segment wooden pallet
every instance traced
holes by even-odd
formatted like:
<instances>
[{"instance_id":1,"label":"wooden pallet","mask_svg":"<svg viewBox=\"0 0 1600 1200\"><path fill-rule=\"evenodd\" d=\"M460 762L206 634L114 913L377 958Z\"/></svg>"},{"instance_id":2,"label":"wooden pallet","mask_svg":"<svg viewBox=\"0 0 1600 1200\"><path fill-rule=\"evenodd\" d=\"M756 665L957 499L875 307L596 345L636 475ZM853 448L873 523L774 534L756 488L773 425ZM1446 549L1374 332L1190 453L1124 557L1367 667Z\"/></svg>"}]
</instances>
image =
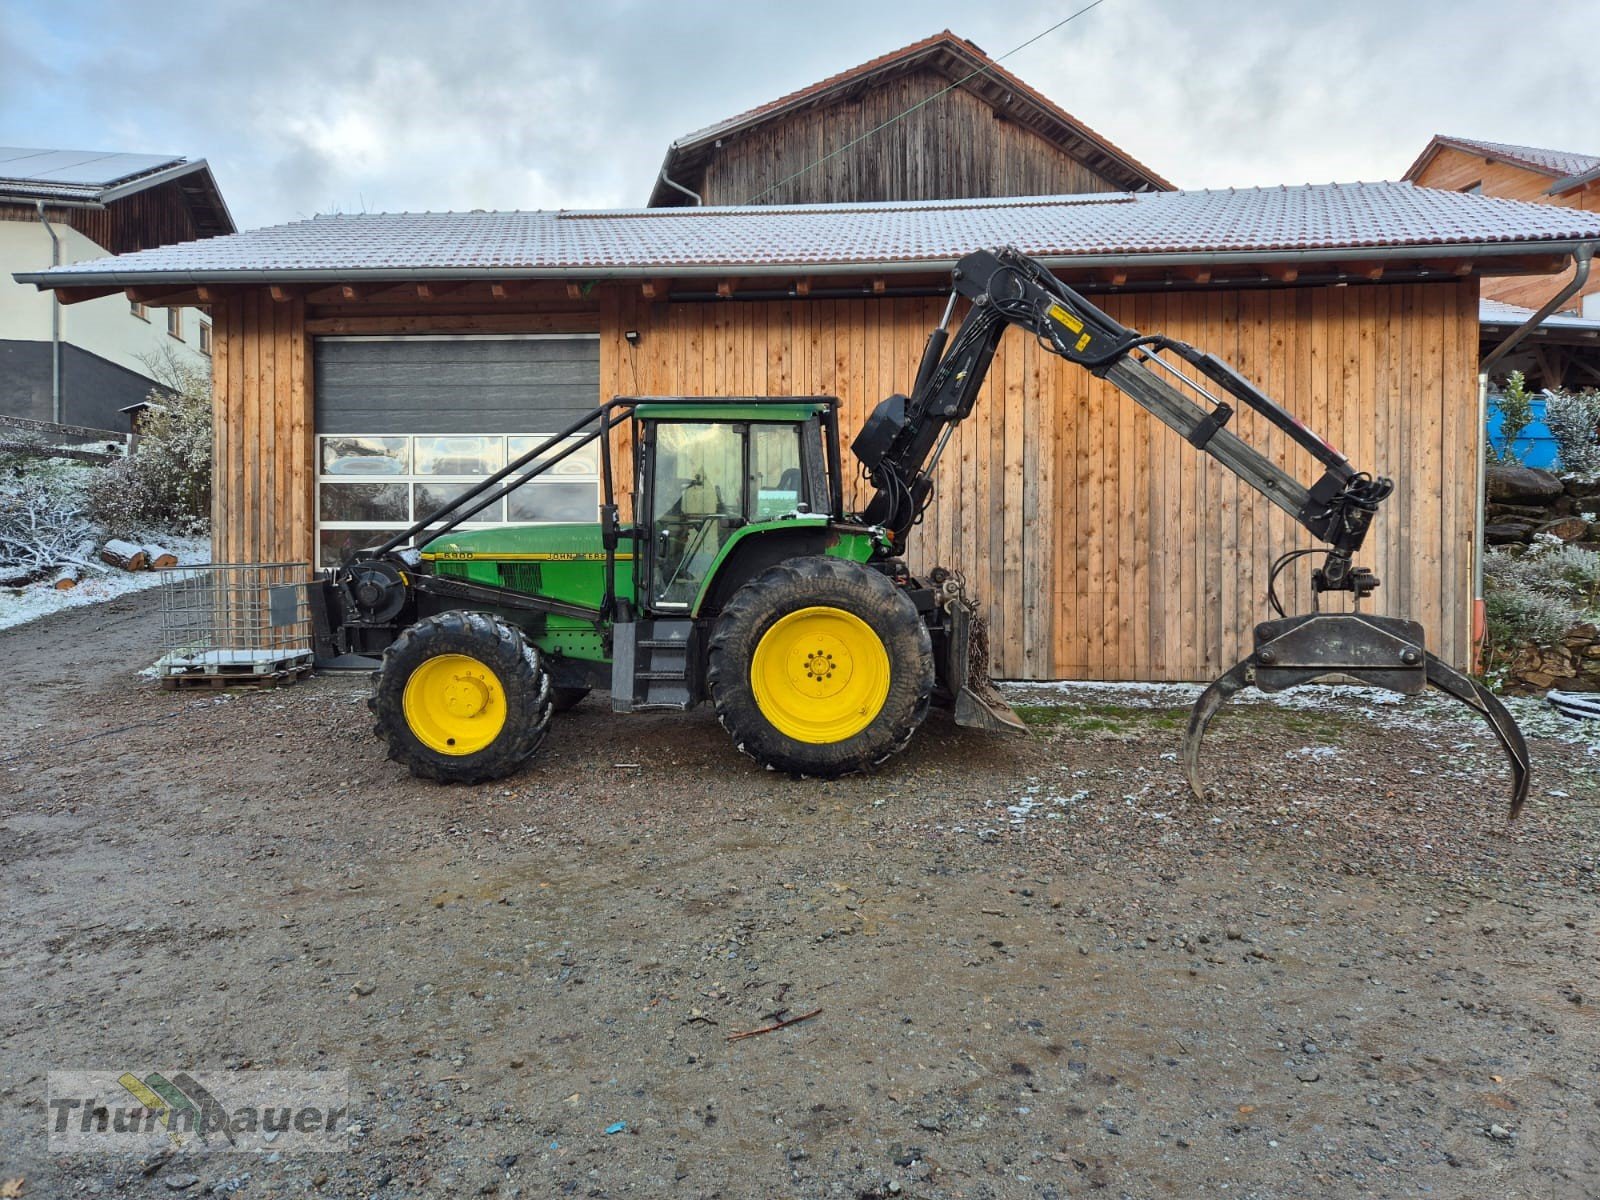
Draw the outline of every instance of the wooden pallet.
<instances>
[{"instance_id":1,"label":"wooden pallet","mask_svg":"<svg viewBox=\"0 0 1600 1200\"><path fill-rule=\"evenodd\" d=\"M218 690L230 687L271 688L285 686L310 677L313 671L313 663L306 662L270 672L242 671L218 673L196 672L163 676L159 681L162 689L170 691L204 689Z\"/></svg>"}]
</instances>

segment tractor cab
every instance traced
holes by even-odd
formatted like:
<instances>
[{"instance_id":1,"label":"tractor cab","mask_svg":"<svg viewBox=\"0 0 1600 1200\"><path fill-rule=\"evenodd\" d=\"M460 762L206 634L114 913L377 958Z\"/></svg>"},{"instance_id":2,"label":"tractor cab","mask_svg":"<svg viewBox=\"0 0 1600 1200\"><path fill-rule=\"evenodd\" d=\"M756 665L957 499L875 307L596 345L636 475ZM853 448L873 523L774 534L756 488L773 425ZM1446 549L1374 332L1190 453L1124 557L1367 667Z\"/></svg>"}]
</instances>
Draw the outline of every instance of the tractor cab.
<instances>
[{"instance_id":1,"label":"tractor cab","mask_svg":"<svg viewBox=\"0 0 1600 1200\"><path fill-rule=\"evenodd\" d=\"M829 487L825 435L831 432L832 408L820 401L728 405L644 403L635 409L636 480L635 596L644 610L684 614L696 609L727 553L745 530L778 522L825 519L837 509Z\"/></svg>"},{"instance_id":2,"label":"tractor cab","mask_svg":"<svg viewBox=\"0 0 1600 1200\"><path fill-rule=\"evenodd\" d=\"M833 556L864 563L888 551L882 534L839 517L843 510L836 398L618 398L547 440L386 544L363 551L328 577L321 590L319 652L325 658L383 653L411 624L455 610L479 610L509 622L541 653L558 695L581 696L595 686L609 689L616 709L691 707L706 696L705 643L711 623L742 586L777 563L804 556ZM593 522L469 527L475 514L595 441L600 451L602 493ZM632 520L625 522L615 489L622 471L632 469ZM626 423L632 435L632 464L615 462L613 435Z\"/></svg>"}]
</instances>

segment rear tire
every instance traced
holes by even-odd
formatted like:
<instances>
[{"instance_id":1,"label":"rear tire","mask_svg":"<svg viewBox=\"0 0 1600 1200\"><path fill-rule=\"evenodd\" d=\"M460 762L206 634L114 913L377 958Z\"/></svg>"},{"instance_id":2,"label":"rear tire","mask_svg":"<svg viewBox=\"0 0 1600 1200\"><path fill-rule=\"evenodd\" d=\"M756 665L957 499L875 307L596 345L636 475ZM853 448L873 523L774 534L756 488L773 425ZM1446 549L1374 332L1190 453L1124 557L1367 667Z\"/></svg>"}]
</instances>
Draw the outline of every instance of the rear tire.
<instances>
[{"instance_id":1,"label":"rear tire","mask_svg":"<svg viewBox=\"0 0 1600 1200\"><path fill-rule=\"evenodd\" d=\"M476 783L503 778L519 770L544 742L553 712L554 690L537 650L507 621L486 613L450 611L420 621L403 631L385 652L368 706L376 717L375 734L388 745L389 757L406 765L414 776L441 782Z\"/></svg>"},{"instance_id":2,"label":"rear tire","mask_svg":"<svg viewBox=\"0 0 1600 1200\"><path fill-rule=\"evenodd\" d=\"M801 557L774 566L744 585L726 605L713 630L709 648L707 683L719 717L740 750L767 767L797 775L831 778L871 768L904 748L927 714L935 680L930 634L909 598L884 575L859 563L826 557Z\"/></svg>"}]
</instances>

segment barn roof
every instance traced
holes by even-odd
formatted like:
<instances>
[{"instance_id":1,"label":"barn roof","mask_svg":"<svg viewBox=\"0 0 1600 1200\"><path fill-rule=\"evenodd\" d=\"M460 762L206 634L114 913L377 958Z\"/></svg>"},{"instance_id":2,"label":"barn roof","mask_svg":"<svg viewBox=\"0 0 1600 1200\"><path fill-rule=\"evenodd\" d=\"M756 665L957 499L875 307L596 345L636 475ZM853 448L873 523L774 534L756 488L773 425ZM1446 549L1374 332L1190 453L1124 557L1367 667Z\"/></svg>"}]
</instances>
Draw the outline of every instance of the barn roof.
<instances>
[{"instance_id":1,"label":"barn roof","mask_svg":"<svg viewBox=\"0 0 1600 1200\"><path fill-rule=\"evenodd\" d=\"M932 69L1047 138L1115 184L1129 190L1173 190L1173 185L987 56L977 45L945 30L680 138L669 146L661 170L671 176L696 166L720 140L740 135L768 121L860 91L867 86L920 69ZM648 204L675 204L676 197L658 175Z\"/></svg>"},{"instance_id":2,"label":"barn roof","mask_svg":"<svg viewBox=\"0 0 1600 1200\"><path fill-rule=\"evenodd\" d=\"M1414 179L1440 149L1449 148L1515 166L1552 177L1557 182L1549 189L1552 194L1586 181L1600 171L1600 156L1585 153L1486 141L1439 134L1434 136L1417 159L1405 173L1405 178Z\"/></svg>"},{"instance_id":3,"label":"barn roof","mask_svg":"<svg viewBox=\"0 0 1600 1200\"><path fill-rule=\"evenodd\" d=\"M235 226L204 158L191 161L180 156L0 146L0 202L55 205L102 206L171 181L179 181L184 200L195 214L197 225L208 233L234 233Z\"/></svg>"},{"instance_id":4,"label":"barn roof","mask_svg":"<svg viewBox=\"0 0 1600 1200\"><path fill-rule=\"evenodd\" d=\"M973 249L1009 243L1054 265L1145 265L1380 258L1420 252L1433 259L1481 257L1518 252L1567 252L1578 242L1600 239L1600 213L1387 183L1357 183L1229 190L777 207L367 214L330 216L17 275L17 280L47 286L118 286L157 282L194 283L568 277L599 279L721 274L852 273L945 269Z\"/></svg>"},{"instance_id":5,"label":"barn roof","mask_svg":"<svg viewBox=\"0 0 1600 1200\"><path fill-rule=\"evenodd\" d=\"M1479 322L1485 326L1520 326L1535 314L1534 309L1487 298L1481 298L1479 304ZM1557 312L1548 316L1540 323L1540 327L1586 333L1592 337L1600 333L1600 318L1564 312Z\"/></svg>"},{"instance_id":6,"label":"barn roof","mask_svg":"<svg viewBox=\"0 0 1600 1200\"><path fill-rule=\"evenodd\" d=\"M204 206L218 234L234 233L234 223L203 157L191 161L171 154L119 154L110 150L49 150L23 146L0 146L0 202L27 203L42 202L75 205L104 205L180 178L187 203Z\"/></svg>"}]
</instances>

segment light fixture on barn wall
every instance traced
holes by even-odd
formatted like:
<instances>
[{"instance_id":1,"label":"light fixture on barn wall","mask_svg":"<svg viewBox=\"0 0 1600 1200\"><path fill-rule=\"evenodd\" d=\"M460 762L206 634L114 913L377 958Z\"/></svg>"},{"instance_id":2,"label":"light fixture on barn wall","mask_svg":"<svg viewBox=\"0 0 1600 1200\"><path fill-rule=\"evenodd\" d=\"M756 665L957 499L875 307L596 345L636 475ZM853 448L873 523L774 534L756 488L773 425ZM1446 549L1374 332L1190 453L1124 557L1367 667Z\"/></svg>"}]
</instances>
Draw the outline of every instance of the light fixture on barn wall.
<instances>
[{"instance_id":1,"label":"light fixture on barn wall","mask_svg":"<svg viewBox=\"0 0 1600 1200\"><path fill-rule=\"evenodd\" d=\"M631 329L624 332L624 340L632 347L637 347L640 341L641 336L638 330Z\"/></svg>"}]
</instances>

